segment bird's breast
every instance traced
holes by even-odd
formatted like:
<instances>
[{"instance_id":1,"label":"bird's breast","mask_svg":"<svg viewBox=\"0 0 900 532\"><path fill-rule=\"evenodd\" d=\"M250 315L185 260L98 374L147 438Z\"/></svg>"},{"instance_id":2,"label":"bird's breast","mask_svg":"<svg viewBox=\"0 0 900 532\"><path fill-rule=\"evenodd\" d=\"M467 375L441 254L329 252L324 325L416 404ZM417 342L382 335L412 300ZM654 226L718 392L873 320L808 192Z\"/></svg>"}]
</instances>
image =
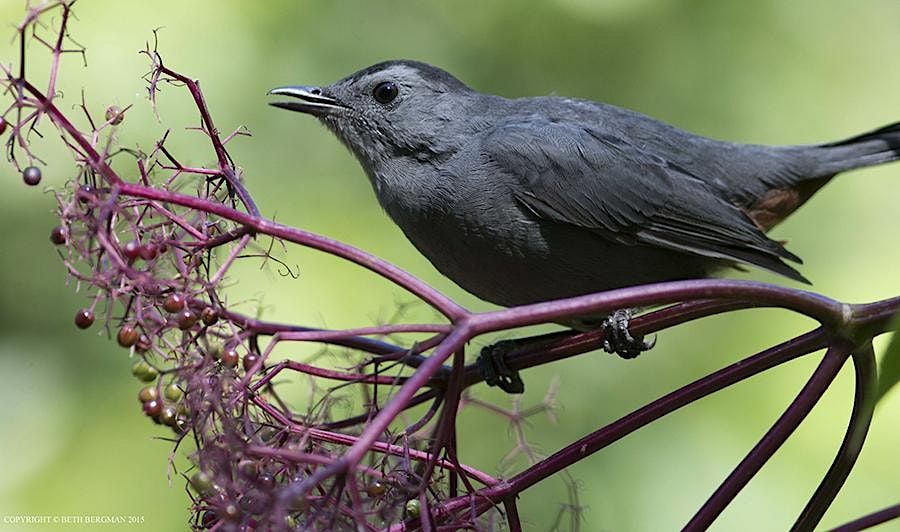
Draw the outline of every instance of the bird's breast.
<instances>
[{"instance_id":1,"label":"bird's breast","mask_svg":"<svg viewBox=\"0 0 900 532\"><path fill-rule=\"evenodd\" d=\"M437 211L418 219L406 218L395 220L415 247L443 274L466 290L482 299L504 306L511 306L563 298L643 283L703 276L711 265L706 261L647 246L632 246L615 243L584 229L537 219L518 209L510 209L507 204L476 203L465 209Z\"/></svg>"}]
</instances>

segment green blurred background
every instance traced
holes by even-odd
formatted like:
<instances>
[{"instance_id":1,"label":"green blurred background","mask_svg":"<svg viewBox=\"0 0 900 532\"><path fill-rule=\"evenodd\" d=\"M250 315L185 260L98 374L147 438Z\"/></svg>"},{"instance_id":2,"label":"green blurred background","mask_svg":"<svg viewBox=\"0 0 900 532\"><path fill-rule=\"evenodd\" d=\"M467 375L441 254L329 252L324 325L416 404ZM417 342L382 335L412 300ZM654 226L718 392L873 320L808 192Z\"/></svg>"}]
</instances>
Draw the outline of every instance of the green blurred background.
<instances>
[{"instance_id":1,"label":"green blurred background","mask_svg":"<svg viewBox=\"0 0 900 532\"><path fill-rule=\"evenodd\" d=\"M88 50L88 69L70 55L62 73L63 109L77 103L81 89L97 115L109 104L134 105L119 133L124 145L149 149L165 128L152 117L141 78L148 66L137 52L160 26L160 49L168 65L200 79L220 130L246 125L254 134L230 147L265 215L359 246L410 271L474 309L490 309L440 276L408 243L377 206L367 181L351 156L312 119L267 108L266 90L279 85L328 83L359 68L388 58L413 58L441 65L476 89L512 97L555 93L595 99L630 107L701 134L742 142L801 143L834 140L900 119L900 5L894 0L771 0L752 2L633 0L478 1L430 2L187 1L119 2L81 0L71 32ZM22 185L19 177L3 166L0 199L0 280L0 514L143 514L149 531L185 528L188 502L180 479L167 482L168 443L153 439L163 433L141 415L127 356L103 335L75 330L71 318L86 298L65 285L64 271L46 236L54 224L52 196ZM681 527L782 411L819 359L814 355L705 399L579 463L570 473L579 481L586 530L663 530ZM597 353L526 372L525 406L538 403L554 377L560 381L558 424L540 416L531 419L526 434L546 454L674 388L810 326L806 320L766 309L707 320L662 333L657 349L632 362ZM855 172L837 180L773 234L806 260L803 272L827 296L855 303L900 294L897 200L900 196L900 165ZM251 312L260 302L266 317L314 325L360 326L388 313L408 296L373 276L315 253L297 250L286 259L302 271L297 281L247 264L229 295ZM717 530L788 528L826 469L840 441L852 400L852 372L848 366L808 420L715 524ZM823 523L831 526L895 502L900 492L900 393L894 392L881 404L859 463ZM515 439L502 418L469 409L460 428L463 458L493 474ZM170 146L186 163L209 164L211 156L200 135L182 130L197 120L183 91L166 87L161 110L163 124L174 128ZM520 504L527 529L547 530L567 497L562 481L551 478L524 494ZM72 165L47 125L45 184L58 186L71 177ZM21 19L24 2L0 1L2 62L15 59L11 27ZM479 385L476 396L508 408L509 398ZM39 79L47 58L34 46L29 70ZM785 280L754 272L743 276L786 284Z\"/></svg>"}]
</instances>

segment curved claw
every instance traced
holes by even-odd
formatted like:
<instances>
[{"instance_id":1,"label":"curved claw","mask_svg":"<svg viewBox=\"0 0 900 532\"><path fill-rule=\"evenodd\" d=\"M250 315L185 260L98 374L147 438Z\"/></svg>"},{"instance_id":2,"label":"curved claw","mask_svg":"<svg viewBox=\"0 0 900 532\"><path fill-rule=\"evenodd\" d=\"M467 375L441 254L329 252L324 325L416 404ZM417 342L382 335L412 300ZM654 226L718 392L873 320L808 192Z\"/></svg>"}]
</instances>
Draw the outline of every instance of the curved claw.
<instances>
[{"instance_id":1,"label":"curved claw","mask_svg":"<svg viewBox=\"0 0 900 532\"><path fill-rule=\"evenodd\" d=\"M506 363L506 356L519 345L515 340L504 340L483 348L476 362L485 383L491 386L496 386L509 394L520 394L524 392L524 383L518 372L508 367Z\"/></svg>"},{"instance_id":2,"label":"curved claw","mask_svg":"<svg viewBox=\"0 0 900 532\"><path fill-rule=\"evenodd\" d=\"M606 352L616 354L625 359L631 359L654 347L657 339L656 334L649 340L645 340L643 335L633 337L628 329L632 313L631 309L623 309L615 312L606 318L602 325L605 335L603 347Z\"/></svg>"}]
</instances>

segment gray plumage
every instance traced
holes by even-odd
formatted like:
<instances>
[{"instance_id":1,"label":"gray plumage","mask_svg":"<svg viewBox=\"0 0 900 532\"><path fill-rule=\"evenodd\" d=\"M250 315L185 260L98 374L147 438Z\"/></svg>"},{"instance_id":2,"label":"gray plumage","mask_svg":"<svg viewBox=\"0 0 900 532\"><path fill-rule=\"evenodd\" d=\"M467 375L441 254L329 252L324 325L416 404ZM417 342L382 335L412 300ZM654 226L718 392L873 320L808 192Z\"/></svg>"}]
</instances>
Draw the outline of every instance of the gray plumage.
<instances>
[{"instance_id":1,"label":"gray plumage","mask_svg":"<svg viewBox=\"0 0 900 532\"><path fill-rule=\"evenodd\" d=\"M355 154L368 176L383 207L412 243L444 274L478 297L506 306L536 302L651 282L704 277L733 264L750 264L805 282L803 276L787 263L801 260L765 234L839 172L896 160L900 151L900 123L831 144L783 147L727 143L695 135L629 110L590 101L562 97L506 98L478 93L441 69L414 61L390 61L369 67L327 87L289 86L270 91L293 99L271 105L315 115Z\"/></svg>"}]
</instances>

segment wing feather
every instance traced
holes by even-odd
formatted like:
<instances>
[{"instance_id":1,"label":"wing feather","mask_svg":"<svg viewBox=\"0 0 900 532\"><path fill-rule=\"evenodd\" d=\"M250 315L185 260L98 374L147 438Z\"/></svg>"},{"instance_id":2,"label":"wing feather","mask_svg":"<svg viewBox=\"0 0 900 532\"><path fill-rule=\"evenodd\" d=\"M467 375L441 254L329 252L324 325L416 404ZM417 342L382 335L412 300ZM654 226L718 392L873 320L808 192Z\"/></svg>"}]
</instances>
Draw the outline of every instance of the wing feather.
<instances>
[{"instance_id":1,"label":"wing feather","mask_svg":"<svg viewBox=\"0 0 900 532\"><path fill-rule=\"evenodd\" d=\"M801 262L799 258L765 235L742 210L730 203L702 180L682 168L636 146L624 138L602 133L599 129L534 116L527 120L508 123L492 129L483 137L482 152L502 172L512 177L517 186L514 192L518 201L537 217L590 230L612 241L632 245L655 245L685 253L758 266L800 281L809 282L783 260Z\"/></svg>"}]
</instances>

